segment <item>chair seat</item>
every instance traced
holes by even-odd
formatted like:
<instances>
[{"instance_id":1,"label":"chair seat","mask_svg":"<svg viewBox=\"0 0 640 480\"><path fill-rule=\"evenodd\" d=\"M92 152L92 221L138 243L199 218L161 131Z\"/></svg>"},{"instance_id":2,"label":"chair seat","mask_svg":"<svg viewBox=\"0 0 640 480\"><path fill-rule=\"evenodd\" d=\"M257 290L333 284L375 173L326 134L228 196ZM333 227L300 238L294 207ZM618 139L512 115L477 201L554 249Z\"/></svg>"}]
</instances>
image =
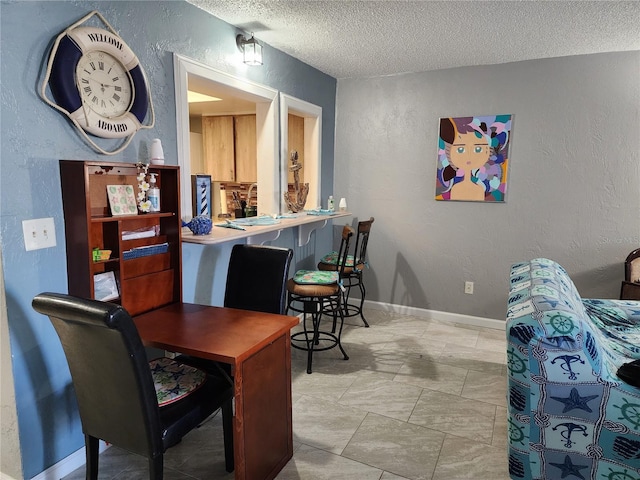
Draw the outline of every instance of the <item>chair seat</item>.
<instances>
[{"instance_id":1,"label":"chair seat","mask_svg":"<svg viewBox=\"0 0 640 480\"><path fill-rule=\"evenodd\" d=\"M159 407L162 407L179 400L190 394L197 389L204 383L206 376L205 372L194 367L177 362L169 358L163 357L152 360L149 362Z\"/></svg>"},{"instance_id":2,"label":"chair seat","mask_svg":"<svg viewBox=\"0 0 640 480\"><path fill-rule=\"evenodd\" d=\"M221 405L233 398L233 390L223 378L206 375L205 380L201 386L179 400L159 408L163 446L165 450L176 444L190 431L201 423L203 419L211 415Z\"/></svg>"},{"instance_id":3,"label":"chair seat","mask_svg":"<svg viewBox=\"0 0 640 480\"><path fill-rule=\"evenodd\" d=\"M324 285L320 284L299 284L292 278L287 281L287 291L292 294L303 297L325 297L335 295L339 292L339 287L337 283Z\"/></svg>"}]
</instances>

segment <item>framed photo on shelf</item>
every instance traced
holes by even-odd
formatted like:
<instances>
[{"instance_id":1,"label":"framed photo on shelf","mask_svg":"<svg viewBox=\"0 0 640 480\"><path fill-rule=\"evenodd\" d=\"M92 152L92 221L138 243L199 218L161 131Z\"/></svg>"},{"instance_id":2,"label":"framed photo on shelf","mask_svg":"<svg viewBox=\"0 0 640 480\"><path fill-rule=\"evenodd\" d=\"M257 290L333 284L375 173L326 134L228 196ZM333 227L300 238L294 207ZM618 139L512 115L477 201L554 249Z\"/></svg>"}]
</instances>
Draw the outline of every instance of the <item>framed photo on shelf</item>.
<instances>
[{"instance_id":1,"label":"framed photo on shelf","mask_svg":"<svg viewBox=\"0 0 640 480\"><path fill-rule=\"evenodd\" d=\"M205 215L203 216L212 217L212 202L211 179L210 175L201 174L191 175L192 181L192 216Z\"/></svg>"},{"instance_id":2,"label":"framed photo on shelf","mask_svg":"<svg viewBox=\"0 0 640 480\"><path fill-rule=\"evenodd\" d=\"M130 185L107 185L107 193L112 216L127 215L137 215L138 211L134 187Z\"/></svg>"}]
</instances>

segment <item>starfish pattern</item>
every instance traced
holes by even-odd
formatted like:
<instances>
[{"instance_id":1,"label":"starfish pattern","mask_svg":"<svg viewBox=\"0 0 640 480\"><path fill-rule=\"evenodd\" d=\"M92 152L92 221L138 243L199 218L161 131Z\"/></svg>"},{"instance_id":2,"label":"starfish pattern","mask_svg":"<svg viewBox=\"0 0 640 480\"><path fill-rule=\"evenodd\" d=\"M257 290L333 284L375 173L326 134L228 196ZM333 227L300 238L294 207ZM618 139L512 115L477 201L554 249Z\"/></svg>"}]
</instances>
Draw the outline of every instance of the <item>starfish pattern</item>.
<instances>
[{"instance_id":1,"label":"starfish pattern","mask_svg":"<svg viewBox=\"0 0 640 480\"><path fill-rule=\"evenodd\" d=\"M574 465L572 462L570 456L566 455L563 463L556 463L550 462L550 466L551 465L561 470L561 479L563 479L570 475L572 475L582 480L585 480L585 477L579 471L583 469L588 468L588 465Z\"/></svg>"},{"instance_id":2,"label":"starfish pattern","mask_svg":"<svg viewBox=\"0 0 640 480\"><path fill-rule=\"evenodd\" d=\"M571 410L576 409L580 409L592 414L592 409L588 406L588 402L598 397L598 395L593 395L582 397L576 388L572 388L568 397L557 397L551 396L551 398L564 404L565 405L562 413L565 413Z\"/></svg>"}]
</instances>

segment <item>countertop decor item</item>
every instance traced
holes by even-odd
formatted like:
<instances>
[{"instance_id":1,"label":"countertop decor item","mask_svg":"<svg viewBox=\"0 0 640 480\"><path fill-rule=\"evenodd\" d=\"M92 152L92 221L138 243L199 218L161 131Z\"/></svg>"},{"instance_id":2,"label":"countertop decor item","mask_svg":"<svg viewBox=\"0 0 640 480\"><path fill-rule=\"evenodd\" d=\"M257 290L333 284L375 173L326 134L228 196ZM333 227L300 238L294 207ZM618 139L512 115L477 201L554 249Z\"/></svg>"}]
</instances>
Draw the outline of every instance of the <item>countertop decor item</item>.
<instances>
[{"instance_id":1,"label":"countertop decor item","mask_svg":"<svg viewBox=\"0 0 640 480\"><path fill-rule=\"evenodd\" d=\"M126 148L138 130L154 127L155 119L149 86L144 72L135 54L99 12L93 11L66 29L56 38L49 56L45 77L41 86L40 95L47 104L66 115L82 136L97 152L107 155L119 153ZM114 150L108 151L100 147L88 134L98 138L117 139L125 138L124 142ZM81 25L95 15L108 29ZM151 119L149 125L143 123L150 109ZM48 98L46 92L47 83L54 100Z\"/></svg>"},{"instance_id":2,"label":"countertop decor item","mask_svg":"<svg viewBox=\"0 0 640 480\"><path fill-rule=\"evenodd\" d=\"M284 192L284 198L288 207L291 212L296 213L302 211L304 208L309 190L309 183L300 184L299 172L303 165L298 160L298 152L294 150L291 154L291 165L289 168L294 174L294 192Z\"/></svg>"},{"instance_id":3,"label":"countertop decor item","mask_svg":"<svg viewBox=\"0 0 640 480\"><path fill-rule=\"evenodd\" d=\"M208 216L200 215L199 216L193 217L191 221L187 223L183 222L183 226L187 227L191 230L194 235L206 235L210 233L212 229L212 221Z\"/></svg>"},{"instance_id":4,"label":"countertop decor item","mask_svg":"<svg viewBox=\"0 0 640 480\"><path fill-rule=\"evenodd\" d=\"M150 151L150 160L151 164L158 165L164 165L164 161L165 161L164 157L163 148L161 142L161 140L156 138L152 140Z\"/></svg>"}]
</instances>

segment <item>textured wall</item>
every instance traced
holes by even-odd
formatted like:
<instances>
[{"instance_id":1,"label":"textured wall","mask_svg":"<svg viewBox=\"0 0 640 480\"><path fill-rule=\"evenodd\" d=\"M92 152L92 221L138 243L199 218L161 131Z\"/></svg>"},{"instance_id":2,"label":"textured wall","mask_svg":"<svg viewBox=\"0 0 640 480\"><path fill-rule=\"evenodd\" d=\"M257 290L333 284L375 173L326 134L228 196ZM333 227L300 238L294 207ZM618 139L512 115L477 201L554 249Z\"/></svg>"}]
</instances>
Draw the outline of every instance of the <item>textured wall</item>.
<instances>
[{"instance_id":1,"label":"textured wall","mask_svg":"<svg viewBox=\"0 0 640 480\"><path fill-rule=\"evenodd\" d=\"M333 174L333 157L336 80L266 45L264 49L265 66L256 68L237 63L236 29L189 4L179 1L152 2L144 1L64 1L16 2L3 0L1 4L1 114L0 227L8 318L24 476L31 478L81 447L83 439L66 361L58 340L48 320L32 311L31 298L42 291L67 292L66 261L58 159L79 159L133 162L148 159L148 145L153 138L162 138L167 164L177 164L174 88L172 54L176 52L221 70L274 88L323 108L323 198L330 193ZM44 76L45 59L56 35L94 9L98 9L137 54L150 80L156 114L156 128L139 132L129 147L119 155L107 157L94 153L81 139L62 115L45 104L36 93ZM226 247L204 247L187 245L183 256L185 300L201 299L221 303L228 252ZM53 216L56 229L57 244L55 248L26 252L22 237L21 220ZM316 234L310 245L324 251L330 249L331 235L329 228ZM309 263L308 249L295 249L295 263ZM290 235L281 239L279 244L294 245Z\"/></svg>"},{"instance_id":2,"label":"textured wall","mask_svg":"<svg viewBox=\"0 0 640 480\"><path fill-rule=\"evenodd\" d=\"M22 477L22 470L16 405L13 385L14 381L13 377L11 353L9 341L9 333L4 290L4 281L2 271L0 270L0 417L1 421L0 428L0 472L16 479ZM2 260L0 255L0 269L2 265Z\"/></svg>"},{"instance_id":3,"label":"textured wall","mask_svg":"<svg viewBox=\"0 0 640 480\"><path fill-rule=\"evenodd\" d=\"M496 319L504 319L510 263L545 255L566 267L584 297L617 297L623 273L622 263L627 254L640 245L640 52L625 52L464 68L397 76L338 81L334 193L335 197L347 196L349 208L363 218L375 216L369 247L371 270L367 271L367 299ZM434 201L439 117L514 113L507 201L503 204ZM476 282L473 296L462 293L465 280Z\"/></svg>"}]
</instances>

